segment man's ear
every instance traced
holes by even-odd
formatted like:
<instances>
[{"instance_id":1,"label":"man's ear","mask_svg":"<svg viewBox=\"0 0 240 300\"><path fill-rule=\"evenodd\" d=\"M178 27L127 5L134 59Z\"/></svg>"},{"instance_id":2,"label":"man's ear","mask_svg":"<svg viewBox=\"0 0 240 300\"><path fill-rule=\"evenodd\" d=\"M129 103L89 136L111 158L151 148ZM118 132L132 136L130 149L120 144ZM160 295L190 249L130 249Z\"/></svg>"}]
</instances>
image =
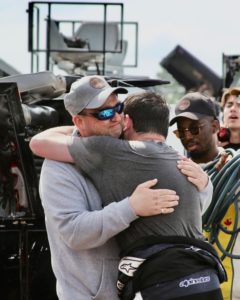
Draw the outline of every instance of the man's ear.
<instances>
[{"instance_id":1,"label":"man's ear","mask_svg":"<svg viewBox=\"0 0 240 300\"><path fill-rule=\"evenodd\" d=\"M220 124L218 120L213 120L212 124L213 132L214 133L215 133L219 132L220 128Z\"/></svg>"},{"instance_id":2,"label":"man's ear","mask_svg":"<svg viewBox=\"0 0 240 300\"><path fill-rule=\"evenodd\" d=\"M74 124L80 131L81 133L81 129L82 127L84 122L83 121L81 117L82 116L77 115L72 117L72 121Z\"/></svg>"},{"instance_id":3,"label":"man's ear","mask_svg":"<svg viewBox=\"0 0 240 300\"><path fill-rule=\"evenodd\" d=\"M130 118L128 114L127 114L125 115L124 116L124 126L123 131L125 131L131 129L132 129L133 125L132 119Z\"/></svg>"}]
</instances>

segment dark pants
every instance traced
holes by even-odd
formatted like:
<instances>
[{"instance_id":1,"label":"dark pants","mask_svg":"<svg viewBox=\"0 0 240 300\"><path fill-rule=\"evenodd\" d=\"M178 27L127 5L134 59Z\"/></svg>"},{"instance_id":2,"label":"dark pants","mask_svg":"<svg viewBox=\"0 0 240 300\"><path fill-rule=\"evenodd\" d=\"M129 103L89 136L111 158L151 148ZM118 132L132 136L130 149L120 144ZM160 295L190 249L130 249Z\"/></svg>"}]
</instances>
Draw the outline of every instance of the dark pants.
<instances>
[{"instance_id":1,"label":"dark pants","mask_svg":"<svg viewBox=\"0 0 240 300\"><path fill-rule=\"evenodd\" d=\"M174 300L223 300L218 277L213 270L208 269L179 279L158 284L150 287L140 292L143 300L165 300L169 299Z\"/></svg>"}]
</instances>

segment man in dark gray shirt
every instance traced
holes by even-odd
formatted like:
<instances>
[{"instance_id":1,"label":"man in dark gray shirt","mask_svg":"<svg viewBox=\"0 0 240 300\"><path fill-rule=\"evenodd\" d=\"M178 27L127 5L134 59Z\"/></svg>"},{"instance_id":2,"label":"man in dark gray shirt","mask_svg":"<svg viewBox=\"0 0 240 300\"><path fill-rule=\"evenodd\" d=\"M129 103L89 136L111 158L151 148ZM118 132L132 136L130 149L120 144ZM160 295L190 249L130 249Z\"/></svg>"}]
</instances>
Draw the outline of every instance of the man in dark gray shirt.
<instances>
[{"instance_id":1,"label":"man in dark gray shirt","mask_svg":"<svg viewBox=\"0 0 240 300\"><path fill-rule=\"evenodd\" d=\"M132 141L120 140L110 137L73 138L72 142L69 146L69 150L75 162L92 180L104 201L104 205L125 197L131 193L139 182L148 180L152 178L158 178L157 188L163 188L172 189L176 191L180 198L179 206L176 208L174 213L163 217L159 215L146 218L140 218L132 223L130 227L117 236L121 250L128 248L139 239L150 235L173 236L185 236L204 240L202 234L201 211L199 194L195 186L189 182L177 167L177 161L181 159L177 152L165 144L164 140L152 133L143 139Z\"/></svg>"}]
</instances>

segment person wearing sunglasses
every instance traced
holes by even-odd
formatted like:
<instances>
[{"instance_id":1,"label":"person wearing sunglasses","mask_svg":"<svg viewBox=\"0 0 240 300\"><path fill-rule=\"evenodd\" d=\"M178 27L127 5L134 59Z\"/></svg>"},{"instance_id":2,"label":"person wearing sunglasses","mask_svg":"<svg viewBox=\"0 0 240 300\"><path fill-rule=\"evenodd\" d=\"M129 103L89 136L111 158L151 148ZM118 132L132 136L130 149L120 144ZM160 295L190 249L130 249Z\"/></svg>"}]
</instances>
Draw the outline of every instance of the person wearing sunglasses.
<instances>
[{"instance_id":1,"label":"person wearing sunglasses","mask_svg":"<svg viewBox=\"0 0 240 300\"><path fill-rule=\"evenodd\" d=\"M182 144L188 155L194 162L204 164L217 158L223 150L222 148L218 147L217 140L217 134L220 128L216 107L216 105L211 98L198 92L193 92L185 95L177 104L175 110L175 117L170 122L170 126L176 123L177 125L177 129L173 131L175 133L176 137L180 139Z\"/></svg>"},{"instance_id":2,"label":"person wearing sunglasses","mask_svg":"<svg viewBox=\"0 0 240 300\"><path fill-rule=\"evenodd\" d=\"M31 142L31 150L41 156L76 163L91 179L97 188L106 207L113 201L117 201L129 193L138 182L154 177L158 178L158 187L176 190L180 197L180 209L175 209L174 213L163 216L152 216L148 218L139 218L116 237L120 247L122 259L119 266L121 271L118 284L122 299L133 299L136 292L140 291L142 299L158 299L160 295L169 299L178 299L179 295L185 299L192 299L193 295L201 294L198 299L222 299L219 287L219 279L205 257L194 252L196 248L203 247L212 258L217 256L212 247L204 242L201 225L201 205L200 196L196 189L178 169L177 164L181 158L175 150L165 144L165 140L168 131L169 115L169 108L161 96L151 92L145 92L127 97L124 103L124 136L125 140L117 139L113 132L111 136L73 137L68 135L72 132L72 127L61 127L50 129L35 136ZM106 102L98 109L83 110L79 113L78 102L73 105L72 99L65 98L65 105L68 111L73 115L74 123L81 133L84 128L81 118L92 118L93 122L105 122L106 117L118 117L116 105ZM197 172L193 163L189 162L186 172L190 181L196 182L200 167ZM206 276L209 280L193 285L191 289L183 289L185 280L190 283L193 272L197 280ZM139 276L128 276L135 269L140 272ZM199 262L197 257L201 258L200 268L198 268ZM181 244L187 245L182 250Z\"/></svg>"},{"instance_id":3,"label":"person wearing sunglasses","mask_svg":"<svg viewBox=\"0 0 240 300\"><path fill-rule=\"evenodd\" d=\"M208 163L216 161L215 168L219 170L227 161L231 159L231 155L226 154L223 148L218 146L217 135L220 127L216 112L214 103L207 96L195 92L186 94L178 103L175 110L176 116L170 122L170 126L177 122L177 130L174 131L176 135L181 141L192 160L204 167ZM235 140L234 137L229 143L229 138L225 146L226 148L231 147L233 141L237 142L238 131L236 129L239 121L237 115L239 108L237 96L240 92L240 88L230 88L225 90L221 100L221 105L223 109L224 123L225 127L233 128ZM239 259L224 257L223 264L227 272L228 281L223 283L221 287L224 299L233 300L239 299L240 295L239 280L238 270L240 269L240 264ZM213 245L221 257L223 254L222 245L228 245L229 239L233 239L232 235L227 232L231 231L232 222L235 218L236 213L234 203L231 203L220 221L220 226L228 231L219 231L219 234ZM232 253L238 253L240 238L238 234L231 249ZM211 233L207 232L204 234L208 237Z\"/></svg>"},{"instance_id":4,"label":"person wearing sunglasses","mask_svg":"<svg viewBox=\"0 0 240 300\"><path fill-rule=\"evenodd\" d=\"M74 165L50 160L45 160L42 167L40 178L40 193L45 215L47 233L50 247L52 268L56 277L57 296L59 300L75 300L84 299L114 300L118 299L116 284L119 259L119 249L114 238L115 235L130 226L131 222L135 220L140 216L147 216L161 213L165 214L173 212L179 198L175 191L168 189L149 189L155 185L157 180L152 178L142 184L136 185L136 189L121 201L113 203L104 208L98 192L87 176ZM98 135L108 135L118 138L122 131L123 107L122 101L118 100L117 93L127 92L122 88L112 88L102 76L87 76L73 83L70 92L65 95L69 102L69 109L73 111L74 119L81 129L81 135L85 136ZM76 130L74 134L79 134Z\"/></svg>"}]
</instances>

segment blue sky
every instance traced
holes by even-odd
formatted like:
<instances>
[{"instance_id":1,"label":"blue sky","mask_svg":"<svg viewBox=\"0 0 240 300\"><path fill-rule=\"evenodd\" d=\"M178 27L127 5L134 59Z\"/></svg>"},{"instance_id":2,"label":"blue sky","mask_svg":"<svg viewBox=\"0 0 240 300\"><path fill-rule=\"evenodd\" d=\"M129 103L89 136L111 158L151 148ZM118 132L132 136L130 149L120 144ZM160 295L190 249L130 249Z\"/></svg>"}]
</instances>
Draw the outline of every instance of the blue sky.
<instances>
[{"instance_id":1,"label":"blue sky","mask_svg":"<svg viewBox=\"0 0 240 300\"><path fill-rule=\"evenodd\" d=\"M155 78L159 68L159 63L175 46L179 44L199 59L219 75L222 75L222 54L233 55L240 54L240 27L239 22L240 0L203 0L199 1L193 0L127 0L123 1L107 1L110 2L124 2L124 15L125 21L134 21L139 23L139 48L138 67L133 69L129 69L127 73L139 75L147 75ZM0 58L12 65L21 72L26 73L30 73L30 55L27 49L27 16L26 10L28 6L28 0L0 0L0 35L1 39Z\"/></svg>"}]
</instances>

